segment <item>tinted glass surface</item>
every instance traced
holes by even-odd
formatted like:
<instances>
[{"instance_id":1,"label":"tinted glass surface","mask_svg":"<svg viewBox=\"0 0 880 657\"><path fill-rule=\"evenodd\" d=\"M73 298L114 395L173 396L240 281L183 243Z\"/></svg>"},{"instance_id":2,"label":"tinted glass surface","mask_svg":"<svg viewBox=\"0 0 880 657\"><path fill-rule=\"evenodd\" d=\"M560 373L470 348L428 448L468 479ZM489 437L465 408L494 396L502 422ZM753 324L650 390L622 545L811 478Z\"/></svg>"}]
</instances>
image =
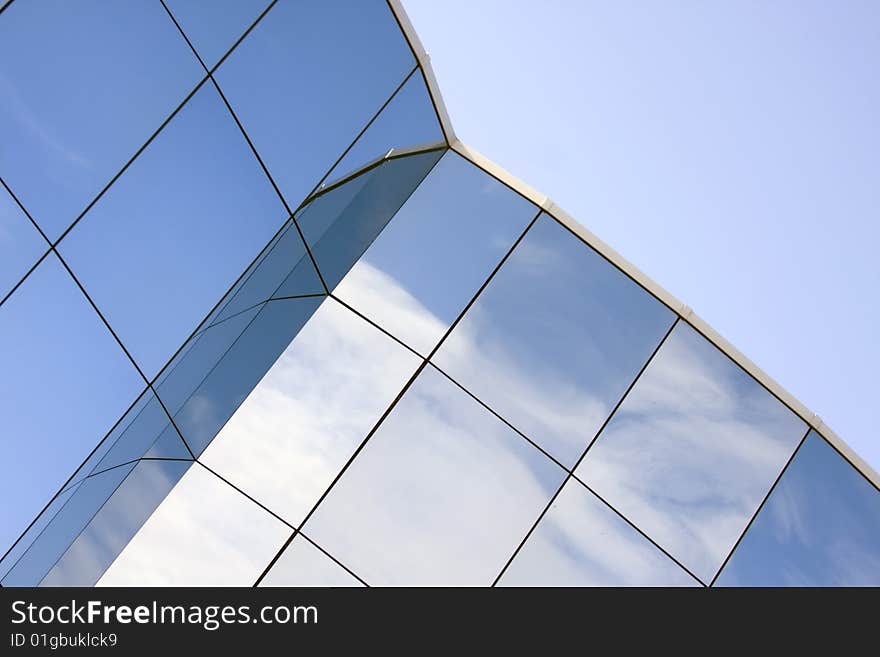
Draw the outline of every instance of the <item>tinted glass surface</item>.
<instances>
[{"instance_id":1,"label":"tinted glass surface","mask_svg":"<svg viewBox=\"0 0 880 657\"><path fill-rule=\"evenodd\" d=\"M727 357L685 323L679 322L578 468L576 474L619 511L707 583L711 580L806 431L805 424Z\"/></svg>"}]
</instances>

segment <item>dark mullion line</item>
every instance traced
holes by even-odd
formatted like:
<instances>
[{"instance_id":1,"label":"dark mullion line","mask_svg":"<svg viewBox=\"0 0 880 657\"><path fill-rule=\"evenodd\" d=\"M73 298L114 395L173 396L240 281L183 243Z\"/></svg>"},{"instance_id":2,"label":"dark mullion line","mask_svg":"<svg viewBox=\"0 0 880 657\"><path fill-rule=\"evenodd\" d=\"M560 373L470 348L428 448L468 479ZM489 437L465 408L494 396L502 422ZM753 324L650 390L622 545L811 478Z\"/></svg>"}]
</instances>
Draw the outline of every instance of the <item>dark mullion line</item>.
<instances>
[{"instance_id":1,"label":"dark mullion line","mask_svg":"<svg viewBox=\"0 0 880 657\"><path fill-rule=\"evenodd\" d=\"M105 468L96 472L91 472L83 478L75 483L74 485L78 485L83 483L89 479L98 476L107 472L123 466L144 461L169 461L176 462L195 463L195 460L191 459L185 459L170 457L150 457L142 456Z\"/></svg>"},{"instance_id":2,"label":"dark mullion line","mask_svg":"<svg viewBox=\"0 0 880 657\"><path fill-rule=\"evenodd\" d=\"M204 323L219 309L223 306L224 301L231 302L235 295L228 297L239 285L243 287L253 274L255 270L255 266L264 256L268 256L277 244L276 241L285 230L289 222L292 222L292 217L287 218L267 243L252 260L189 335L181 344L166 363L153 378L151 385L156 384L170 366L194 337L211 326L203 327ZM251 307L255 307L266 302L264 300Z\"/></svg>"},{"instance_id":3,"label":"dark mullion line","mask_svg":"<svg viewBox=\"0 0 880 657\"><path fill-rule=\"evenodd\" d=\"M320 505L356 458L364 448L371 438L420 374L426 365L428 361L424 359L399 392L349 458L301 522L299 527L304 527ZM256 581L253 586L257 587L295 537L299 530L295 530L269 563Z\"/></svg>"},{"instance_id":4,"label":"dark mullion line","mask_svg":"<svg viewBox=\"0 0 880 657\"><path fill-rule=\"evenodd\" d=\"M152 385L129 351L86 290L57 250L52 247L54 253L105 326L143 380L154 393L159 403L162 407L171 423L174 427L186 448L195 460L195 456L161 399L155 392Z\"/></svg>"},{"instance_id":5,"label":"dark mullion line","mask_svg":"<svg viewBox=\"0 0 880 657\"><path fill-rule=\"evenodd\" d=\"M328 296L336 302L382 333L407 350L416 356L421 360L425 360L424 356L376 322L371 319L332 293Z\"/></svg>"},{"instance_id":6,"label":"dark mullion line","mask_svg":"<svg viewBox=\"0 0 880 657\"><path fill-rule=\"evenodd\" d=\"M163 0L159 0L171 20L197 59L216 90L264 173L287 212L291 217L294 213L288 203L244 127L222 90L178 22ZM295 217L292 217L293 223L305 247L306 252L311 260L322 286L326 293L330 291L318 266L310 247L300 227L296 221Z\"/></svg>"},{"instance_id":7,"label":"dark mullion line","mask_svg":"<svg viewBox=\"0 0 880 657\"><path fill-rule=\"evenodd\" d=\"M567 483L586 455L620 407L641 376L658 352L679 321L677 314L673 321L646 361L626 389L580 456L574 464L558 489L503 567L491 586L496 586L550 507Z\"/></svg>"},{"instance_id":8,"label":"dark mullion line","mask_svg":"<svg viewBox=\"0 0 880 657\"><path fill-rule=\"evenodd\" d=\"M28 211L27 212L23 205L16 195L2 177L0 175L0 185L2 185L30 222L47 243L51 244L51 240L47 236L40 226Z\"/></svg>"},{"instance_id":9,"label":"dark mullion line","mask_svg":"<svg viewBox=\"0 0 880 657\"><path fill-rule=\"evenodd\" d=\"M541 209L536 214L505 254L465 307L450 326L429 354L421 363L383 413L316 502L300 524L300 528L304 527L320 505L382 424L427 365L448 336L459 322L526 235L541 214ZM253 586L257 587L295 537L298 530L293 533L266 567Z\"/></svg>"},{"instance_id":10,"label":"dark mullion line","mask_svg":"<svg viewBox=\"0 0 880 657\"><path fill-rule=\"evenodd\" d=\"M289 528L296 531L296 527L262 503L239 487L201 461L197 459L194 461L200 466L237 492L262 509Z\"/></svg>"},{"instance_id":11,"label":"dark mullion line","mask_svg":"<svg viewBox=\"0 0 880 657\"><path fill-rule=\"evenodd\" d=\"M807 430L792 453L754 513L732 548L718 569L709 586L714 586L718 578L721 574L731 558L750 529L755 520L761 512L766 503L772 495L776 487L795 458L801 447L804 444L812 429L809 425Z\"/></svg>"},{"instance_id":12,"label":"dark mullion line","mask_svg":"<svg viewBox=\"0 0 880 657\"><path fill-rule=\"evenodd\" d=\"M707 586L703 581L680 561L633 522L596 491L582 480L575 474L571 472L571 479L575 481L586 489L591 494L601 501L606 507L612 511L649 542L703 587Z\"/></svg>"},{"instance_id":13,"label":"dark mullion line","mask_svg":"<svg viewBox=\"0 0 880 657\"><path fill-rule=\"evenodd\" d=\"M507 420L451 376L431 361L430 366L437 371L481 406L487 411L548 458L567 473L571 474L567 467L558 460L537 443Z\"/></svg>"},{"instance_id":14,"label":"dark mullion line","mask_svg":"<svg viewBox=\"0 0 880 657\"><path fill-rule=\"evenodd\" d=\"M88 204L73 221L52 244L53 248L59 244L82 219L88 212L103 196L109 189L123 174L136 159L153 141L167 125L199 90L209 78L205 75L185 97L143 144L129 159L123 166Z\"/></svg>"},{"instance_id":15,"label":"dark mullion line","mask_svg":"<svg viewBox=\"0 0 880 657\"><path fill-rule=\"evenodd\" d=\"M0 300L0 306L2 306L16 291L52 251L50 247L40 256L18 281Z\"/></svg>"},{"instance_id":16,"label":"dark mullion line","mask_svg":"<svg viewBox=\"0 0 880 657\"><path fill-rule=\"evenodd\" d=\"M246 30L240 35L232 45L216 63L210 68L209 73L212 75L229 56L251 32L263 19L268 12L274 7L278 0L272 0L262 11Z\"/></svg>"},{"instance_id":17,"label":"dark mullion line","mask_svg":"<svg viewBox=\"0 0 880 657\"><path fill-rule=\"evenodd\" d=\"M298 532L300 536L333 561L356 579L367 588L371 588L367 582L351 569L334 556L315 541L301 531Z\"/></svg>"},{"instance_id":18,"label":"dark mullion line","mask_svg":"<svg viewBox=\"0 0 880 657\"><path fill-rule=\"evenodd\" d=\"M3 4L0 4L0 14L1 14L15 1L13 0L9 0Z\"/></svg>"}]
</instances>

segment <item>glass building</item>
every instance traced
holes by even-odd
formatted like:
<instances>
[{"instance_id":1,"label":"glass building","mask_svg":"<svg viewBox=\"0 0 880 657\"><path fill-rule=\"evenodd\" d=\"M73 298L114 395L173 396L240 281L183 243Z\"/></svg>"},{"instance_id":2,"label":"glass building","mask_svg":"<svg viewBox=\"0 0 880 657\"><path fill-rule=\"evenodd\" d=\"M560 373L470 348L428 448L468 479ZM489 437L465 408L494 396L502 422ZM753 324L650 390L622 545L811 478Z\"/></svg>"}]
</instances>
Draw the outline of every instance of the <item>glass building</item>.
<instances>
[{"instance_id":1,"label":"glass building","mask_svg":"<svg viewBox=\"0 0 880 657\"><path fill-rule=\"evenodd\" d=\"M0 396L3 459L0 581L3 586L66 585L502 585L723 586L756 585L880 585L880 479L838 437L706 324L552 203L456 139L422 46L397 0L330 3L320 0L187 1L13 0L0 13Z\"/></svg>"}]
</instances>

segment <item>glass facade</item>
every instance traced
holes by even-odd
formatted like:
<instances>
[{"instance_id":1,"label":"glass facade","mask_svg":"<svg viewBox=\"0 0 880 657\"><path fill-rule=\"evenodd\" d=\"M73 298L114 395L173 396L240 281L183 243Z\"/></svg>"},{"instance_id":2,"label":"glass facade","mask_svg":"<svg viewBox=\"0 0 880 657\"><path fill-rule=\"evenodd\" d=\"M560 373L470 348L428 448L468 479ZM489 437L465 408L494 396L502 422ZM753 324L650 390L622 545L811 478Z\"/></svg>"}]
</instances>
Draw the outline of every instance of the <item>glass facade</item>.
<instances>
[{"instance_id":1,"label":"glass facade","mask_svg":"<svg viewBox=\"0 0 880 657\"><path fill-rule=\"evenodd\" d=\"M430 74L396 1L368 0L339 7L316 1L83 3L13 1L0 12L0 302L0 411L4 413L2 499L0 527L2 586L142 585L327 586L438 585L491 586L769 586L880 584L880 496L875 482L762 380L548 203L518 186L453 139ZM93 38L71 50L70 33L79 24Z\"/></svg>"}]
</instances>

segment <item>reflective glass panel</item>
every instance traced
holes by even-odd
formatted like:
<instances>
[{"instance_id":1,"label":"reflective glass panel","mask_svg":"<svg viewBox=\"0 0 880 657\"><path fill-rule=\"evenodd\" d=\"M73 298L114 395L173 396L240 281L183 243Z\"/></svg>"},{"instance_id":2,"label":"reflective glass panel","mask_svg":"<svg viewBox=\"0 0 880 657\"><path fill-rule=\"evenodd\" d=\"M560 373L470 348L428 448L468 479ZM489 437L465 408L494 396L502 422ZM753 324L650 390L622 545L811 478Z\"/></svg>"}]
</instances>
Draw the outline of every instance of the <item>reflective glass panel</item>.
<instances>
[{"instance_id":1,"label":"reflective glass panel","mask_svg":"<svg viewBox=\"0 0 880 657\"><path fill-rule=\"evenodd\" d=\"M260 303L277 296L297 296L313 294L322 294L324 290L317 273L309 257L304 244L292 221L288 221L280 232L263 250L258 258L249 267L208 318L204 322L202 326L207 327L234 315L251 309Z\"/></svg>"},{"instance_id":2,"label":"reflective glass panel","mask_svg":"<svg viewBox=\"0 0 880 657\"><path fill-rule=\"evenodd\" d=\"M101 586L251 586L291 533L289 528L210 472L197 465L188 470L151 516L145 522L97 583Z\"/></svg>"},{"instance_id":3,"label":"reflective glass panel","mask_svg":"<svg viewBox=\"0 0 880 657\"><path fill-rule=\"evenodd\" d=\"M49 506L56 511L44 525L44 529L36 536L2 581L3 586L37 586L57 563L134 468L136 464L127 464L82 480L69 494L65 493L65 500L61 506L54 504ZM91 585L100 574L86 571L81 575L87 582L82 585ZM95 580L87 581L94 574Z\"/></svg>"},{"instance_id":4,"label":"reflective glass panel","mask_svg":"<svg viewBox=\"0 0 880 657\"><path fill-rule=\"evenodd\" d=\"M47 249L46 243L4 188L0 185L0 301L15 286L27 271Z\"/></svg>"},{"instance_id":5,"label":"reflective glass panel","mask_svg":"<svg viewBox=\"0 0 880 657\"><path fill-rule=\"evenodd\" d=\"M333 290L386 226L443 154L441 149L388 160L334 187L328 187L297 214L297 221L329 289ZM287 289L286 283L281 289Z\"/></svg>"},{"instance_id":6,"label":"reflective glass panel","mask_svg":"<svg viewBox=\"0 0 880 657\"><path fill-rule=\"evenodd\" d=\"M552 218L542 214L455 329L433 360L439 367L567 466L573 466L673 323L673 313Z\"/></svg>"},{"instance_id":7,"label":"reflective glass panel","mask_svg":"<svg viewBox=\"0 0 880 657\"><path fill-rule=\"evenodd\" d=\"M207 67L211 68L259 16L271 0L212 0L208 2L201 0L164 0Z\"/></svg>"},{"instance_id":8,"label":"reflective glass panel","mask_svg":"<svg viewBox=\"0 0 880 657\"><path fill-rule=\"evenodd\" d=\"M15 2L4 11L0 23L0 162L0 173L51 240L56 239L150 136L202 77L203 71L159 2L125 2L45 0L38 2Z\"/></svg>"},{"instance_id":9,"label":"reflective glass panel","mask_svg":"<svg viewBox=\"0 0 880 657\"><path fill-rule=\"evenodd\" d=\"M443 142L443 133L421 72L417 69L390 101L360 138L354 143L349 151L327 176L327 181L331 182L346 175L368 163L386 155L390 149L400 150Z\"/></svg>"},{"instance_id":10,"label":"reflective glass panel","mask_svg":"<svg viewBox=\"0 0 880 657\"><path fill-rule=\"evenodd\" d=\"M573 477L567 483L504 574L498 585L505 586L693 586L699 584Z\"/></svg>"},{"instance_id":11,"label":"reflective glass panel","mask_svg":"<svg viewBox=\"0 0 880 657\"><path fill-rule=\"evenodd\" d=\"M806 425L731 360L684 322L679 322L584 459L575 473L601 496L706 583L711 580L806 431Z\"/></svg>"},{"instance_id":12,"label":"reflective glass panel","mask_svg":"<svg viewBox=\"0 0 880 657\"><path fill-rule=\"evenodd\" d=\"M15 459L5 459L0 480L0 499L14 499L16 504L0 504L0 543L5 551L86 457L144 387L143 381L57 259L50 254L0 308L0 413L5 421L0 435L0 447L4 455L15 455Z\"/></svg>"},{"instance_id":13,"label":"reflective glass panel","mask_svg":"<svg viewBox=\"0 0 880 657\"><path fill-rule=\"evenodd\" d=\"M306 533L371 585L490 585L561 482L565 472L436 371L428 365L398 403L305 525Z\"/></svg>"},{"instance_id":14,"label":"reflective glass panel","mask_svg":"<svg viewBox=\"0 0 880 657\"><path fill-rule=\"evenodd\" d=\"M278 2L248 36L219 67L215 76L291 207L295 208L319 181L415 65L414 58L385 1L379 0L346 3L344 7L321 0L304 0L296 2Z\"/></svg>"},{"instance_id":15,"label":"reflective glass panel","mask_svg":"<svg viewBox=\"0 0 880 657\"><path fill-rule=\"evenodd\" d=\"M335 294L425 356L429 353L538 211L536 207L453 152L447 152L338 287Z\"/></svg>"},{"instance_id":16,"label":"reflective glass panel","mask_svg":"<svg viewBox=\"0 0 880 657\"><path fill-rule=\"evenodd\" d=\"M174 418L183 438L196 456L200 455L289 344L318 307L323 297L271 301L209 329L192 350L188 351L157 387L157 392Z\"/></svg>"},{"instance_id":17,"label":"reflective glass panel","mask_svg":"<svg viewBox=\"0 0 880 657\"><path fill-rule=\"evenodd\" d=\"M137 463L120 484L41 582L41 586L93 586L136 534L174 486L191 466L193 462L142 460ZM92 477L84 482L82 488L89 484ZM127 470L130 466L122 466L119 470ZM95 477L105 477L106 472Z\"/></svg>"},{"instance_id":18,"label":"reflective glass panel","mask_svg":"<svg viewBox=\"0 0 880 657\"><path fill-rule=\"evenodd\" d=\"M880 492L837 453L823 438L814 431L809 435L717 580L717 586L880 586Z\"/></svg>"},{"instance_id":19,"label":"reflective glass panel","mask_svg":"<svg viewBox=\"0 0 880 657\"><path fill-rule=\"evenodd\" d=\"M337 302L328 299L316 312L200 457L204 463L290 523L298 526L339 471L394 399L421 362L419 358Z\"/></svg>"},{"instance_id":20,"label":"reflective glass panel","mask_svg":"<svg viewBox=\"0 0 880 657\"><path fill-rule=\"evenodd\" d=\"M297 535L285 550L262 581L260 586L323 587L358 587L362 585L357 579L301 535Z\"/></svg>"},{"instance_id":21,"label":"reflective glass panel","mask_svg":"<svg viewBox=\"0 0 880 657\"><path fill-rule=\"evenodd\" d=\"M13 584L5 578L7 574L19 560L37 538L45 529L50 522L82 483L81 479L76 484L72 483L51 500L43 512L35 519L33 523L14 545L10 548L0 562L0 581L4 586ZM42 575L38 575L30 584L36 584Z\"/></svg>"},{"instance_id":22,"label":"reflective glass panel","mask_svg":"<svg viewBox=\"0 0 880 657\"><path fill-rule=\"evenodd\" d=\"M59 245L59 249L149 379L155 375L286 220L286 211L213 86L205 84Z\"/></svg>"}]
</instances>

